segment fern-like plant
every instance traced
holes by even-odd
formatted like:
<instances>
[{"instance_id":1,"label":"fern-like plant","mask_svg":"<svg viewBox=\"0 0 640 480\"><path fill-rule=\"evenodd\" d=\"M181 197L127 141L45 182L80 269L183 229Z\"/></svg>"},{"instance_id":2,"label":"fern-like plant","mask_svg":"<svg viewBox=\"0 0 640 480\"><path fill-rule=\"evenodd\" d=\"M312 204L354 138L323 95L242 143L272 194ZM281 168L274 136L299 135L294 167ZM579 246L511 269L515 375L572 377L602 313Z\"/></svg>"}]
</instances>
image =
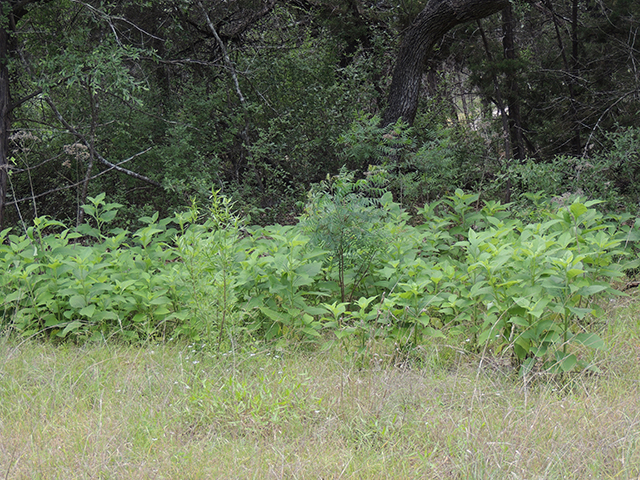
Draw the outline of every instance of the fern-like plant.
<instances>
[{"instance_id":1,"label":"fern-like plant","mask_svg":"<svg viewBox=\"0 0 640 480\"><path fill-rule=\"evenodd\" d=\"M313 242L330 252L329 259L330 267L337 266L341 301L350 303L356 290L368 273L372 262L377 252L385 245L383 223L387 215L386 209L380 207L387 202L389 194L384 189L384 170L371 166L363 179L355 180L355 174L343 167L338 175L333 177L328 176L326 180L317 185L311 190L302 220L302 226ZM348 296L345 276L348 269L352 269L350 290Z\"/></svg>"}]
</instances>

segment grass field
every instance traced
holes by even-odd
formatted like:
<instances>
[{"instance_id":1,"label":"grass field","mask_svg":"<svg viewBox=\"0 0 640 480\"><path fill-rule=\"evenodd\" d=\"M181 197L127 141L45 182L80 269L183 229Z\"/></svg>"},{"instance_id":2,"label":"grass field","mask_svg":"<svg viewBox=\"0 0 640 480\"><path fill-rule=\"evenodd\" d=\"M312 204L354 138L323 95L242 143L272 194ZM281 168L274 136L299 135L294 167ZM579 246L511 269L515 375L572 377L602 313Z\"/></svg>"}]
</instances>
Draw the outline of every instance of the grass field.
<instances>
[{"instance_id":1,"label":"grass field","mask_svg":"<svg viewBox=\"0 0 640 480\"><path fill-rule=\"evenodd\" d=\"M382 349L367 356L365 366L340 352L310 353L280 349L228 352L221 356L195 345L101 346L59 346L4 337L0 339L0 479L410 479L414 478L487 479L633 479L640 477L640 306L627 300L611 313L602 331L610 349L594 358L602 373L596 375L578 374L569 379L539 378L526 386L492 359L482 359L448 348L425 347L421 362L405 365L391 365Z\"/></svg>"}]
</instances>

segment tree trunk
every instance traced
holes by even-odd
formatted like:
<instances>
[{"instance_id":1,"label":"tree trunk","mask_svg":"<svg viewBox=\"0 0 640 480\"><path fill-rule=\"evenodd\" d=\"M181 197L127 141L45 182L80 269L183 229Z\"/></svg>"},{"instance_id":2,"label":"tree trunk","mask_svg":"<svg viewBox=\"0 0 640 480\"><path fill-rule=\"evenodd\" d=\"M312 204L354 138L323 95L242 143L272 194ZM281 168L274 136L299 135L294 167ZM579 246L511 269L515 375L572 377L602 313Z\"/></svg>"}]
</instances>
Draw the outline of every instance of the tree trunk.
<instances>
[{"instance_id":1,"label":"tree trunk","mask_svg":"<svg viewBox=\"0 0 640 480\"><path fill-rule=\"evenodd\" d=\"M578 0L573 0L572 7L571 34L572 49L571 60L571 82L575 84L579 74L579 50L578 27ZM579 117L577 93L575 87L572 96L572 112L574 124L574 135L572 139L572 154L577 157L581 155L582 148L581 133L582 123Z\"/></svg>"},{"instance_id":2,"label":"tree trunk","mask_svg":"<svg viewBox=\"0 0 640 480\"><path fill-rule=\"evenodd\" d=\"M572 7L572 29L571 33L572 45L572 63L570 64L567 58L559 24L558 17L555 11L551 0L545 0L545 5L551 14L558 44L565 71L564 72L570 96L569 101L569 117L571 121L573 131L573 135L571 139L572 155L576 156L580 156L581 152L581 139L580 134L581 126L581 122L578 116L578 102L576 93L577 63L578 50L577 29L578 0L573 0Z\"/></svg>"},{"instance_id":3,"label":"tree trunk","mask_svg":"<svg viewBox=\"0 0 640 480\"><path fill-rule=\"evenodd\" d=\"M512 153L514 159L525 160L525 154L519 98L519 83L513 63L517 57L515 43L515 18L513 12L513 8L510 3L502 12L503 30L503 44L504 58L508 61L506 73L506 97L508 110L509 128L511 139Z\"/></svg>"},{"instance_id":4,"label":"tree trunk","mask_svg":"<svg viewBox=\"0 0 640 480\"><path fill-rule=\"evenodd\" d=\"M4 217L7 191L7 183L9 167L9 148L10 114L15 105L12 105L10 91L10 82L8 66L10 45L15 49L15 38L10 37L10 31L15 31L15 23L27 12L26 7L38 0L23 0L19 2L14 2L7 0L0 0L0 230L4 228L5 216ZM44 3L51 0L43 0Z\"/></svg>"},{"instance_id":5,"label":"tree trunk","mask_svg":"<svg viewBox=\"0 0 640 480\"><path fill-rule=\"evenodd\" d=\"M497 76L492 73L492 80L494 88L494 102L499 110L502 123L504 143L505 158L507 162L511 159L512 152L512 148L508 114L503 100L501 91ZM483 41L483 43L489 64L493 64L493 58L485 32L480 20L477 21L479 31Z\"/></svg>"},{"instance_id":6,"label":"tree trunk","mask_svg":"<svg viewBox=\"0 0 640 480\"><path fill-rule=\"evenodd\" d=\"M433 47L449 30L460 24L481 19L500 11L509 5L509 0L431 0L427 5L418 15L406 33L400 45L389 94L387 107L384 113L382 121L383 126L394 123L402 117L407 123L412 124L417 111L420 88L425 62L431 52Z\"/></svg>"},{"instance_id":7,"label":"tree trunk","mask_svg":"<svg viewBox=\"0 0 640 480\"><path fill-rule=\"evenodd\" d=\"M8 60L8 35L6 21L3 21L0 25L0 230L2 230L4 225L4 208L6 200L8 169L9 168L8 157L9 147L8 149L10 123L9 118L10 106ZM0 2L0 6L4 8L4 2Z\"/></svg>"}]
</instances>

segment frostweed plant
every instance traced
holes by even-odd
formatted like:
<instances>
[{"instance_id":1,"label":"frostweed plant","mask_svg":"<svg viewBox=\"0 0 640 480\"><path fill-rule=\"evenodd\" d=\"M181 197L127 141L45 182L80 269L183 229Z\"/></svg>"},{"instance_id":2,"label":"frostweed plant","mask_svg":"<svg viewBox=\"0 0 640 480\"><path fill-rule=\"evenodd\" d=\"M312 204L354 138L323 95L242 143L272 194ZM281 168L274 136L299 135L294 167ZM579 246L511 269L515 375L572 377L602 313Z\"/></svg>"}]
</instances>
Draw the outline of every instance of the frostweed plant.
<instances>
[{"instance_id":1,"label":"frostweed plant","mask_svg":"<svg viewBox=\"0 0 640 480\"><path fill-rule=\"evenodd\" d=\"M335 344L370 359L370 348L392 348L394 359L442 342L475 355L506 355L524 378L538 371L562 373L593 368L592 352L605 349L594 320L602 313L601 298L617 294L613 282L639 266L634 247L640 239L639 222L624 214L605 216L597 210L598 202L576 198L564 207L541 205L540 210L523 218L498 202L483 202L478 195L458 190L418 211L419 218L411 219L384 188L384 172L372 168L361 180L346 171L325 181L310 193L307 209L297 226L248 227L234 209L231 200L214 190L208 208L195 204L170 220L154 215L139 219L144 226L132 234L121 229L107 229L116 207L101 197L90 199L87 213L94 225L76 231L42 216L20 236L5 230L0 235L0 279L1 311L3 324L24 336L45 333L57 339L98 340L114 336L133 342L177 334L218 347L243 335L258 341L307 343L328 348Z\"/></svg>"},{"instance_id":2,"label":"frostweed plant","mask_svg":"<svg viewBox=\"0 0 640 480\"><path fill-rule=\"evenodd\" d=\"M7 229L3 233L6 243L0 247L2 278L1 288L3 317L6 326L23 336L47 335L53 339L100 340L114 336L131 341L138 341L162 335L180 321L180 295L167 266L174 254L163 244L174 233L167 227L169 220L158 220L157 214L140 220L148 225L130 236L129 232L119 229L107 230L107 225L115 216L119 205L105 202L105 195L94 198L89 196L85 211L94 221L96 226L84 225L75 230L67 228L62 223L43 217L36 218L24 235L12 235Z\"/></svg>"},{"instance_id":3,"label":"frostweed plant","mask_svg":"<svg viewBox=\"0 0 640 480\"><path fill-rule=\"evenodd\" d=\"M253 235L247 244L249 252L242 264L242 272L239 279L240 288L245 302L244 307L251 315L251 320L247 325L247 331L252 335L260 335L268 341L279 339L305 341L316 341L320 334L321 325L316 316L326 311L317 306L318 299L327 294L318 290L318 282L322 269L322 258L326 255L325 251L310 244L308 237L300 232L296 227L275 225L253 230Z\"/></svg>"}]
</instances>

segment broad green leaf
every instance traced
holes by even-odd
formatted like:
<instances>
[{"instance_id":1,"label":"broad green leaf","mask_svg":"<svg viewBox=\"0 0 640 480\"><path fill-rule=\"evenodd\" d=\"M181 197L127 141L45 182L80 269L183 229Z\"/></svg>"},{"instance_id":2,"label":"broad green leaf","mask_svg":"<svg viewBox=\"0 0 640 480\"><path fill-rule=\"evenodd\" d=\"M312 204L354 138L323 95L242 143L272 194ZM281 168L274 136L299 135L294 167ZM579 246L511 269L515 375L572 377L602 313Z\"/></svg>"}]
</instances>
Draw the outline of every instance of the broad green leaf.
<instances>
[{"instance_id":1,"label":"broad green leaf","mask_svg":"<svg viewBox=\"0 0 640 480\"><path fill-rule=\"evenodd\" d=\"M514 342L514 351L516 355L520 360L524 359L531 349L529 341L521 337Z\"/></svg>"},{"instance_id":2,"label":"broad green leaf","mask_svg":"<svg viewBox=\"0 0 640 480\"><path fill-rule=\"evenodd\" d=\"M514 316L509 319L509 322L515 325L516 325L524 327L529 327L530 323L524 318L519 316Z\"/></svg>"},{"instance_id":3,"label":"broad green leaf","mask_svg":"<svg viewBox=\"0 0 640 480\"><path fill-rule=\"evenodd\" d=\"M575 315L580 319L584 318L584 317L592 312L592 308L588 308L570 307L571 306L567 307L568 310Z\"/></svg>"},{"instance_id":4,"label":"broad green leaf","mask_svg":"<svg viewBox=\"0 0 640 480\"><path fill-rule=\"evenodd\" d=\"M429 326L425 328L424 333L426 335L433 338L446 338L446 336L439 330Z\"/></svg>"},{"instance_id":5,"label":"broad green leaf","mask_svg":"<svg viewBox=\"0 0 640 480\"><path fill-rule=\"evenodd\" d=\"M116 281L116 284L120 289L122 292L131 286L136 283L136 280L126 280L122 282Z\"/></svg>"},{"instance_id":6,"label":"broad green leaf","mask_svg":"<svg viewBox=\"0 0 640 480\"><path fill-rule=\"evenodd\" d=\"M546 354L548 350L548 346L544 345L543 345L539 347L533 347L531 348L531 352L538 358L544 357Z\"/></svg>"},{"instance_id":7,"label":"broad green leaf","mask_svg":"<svg viewBox=\"0 0 640 480\"><path fill-rule=\"evenodd\" d=\"M606 346L604 342L597 334L593 333L581 333L576 335L572 339L588 347L593 348L597 350L602 350L606 348Z\"/></svg>"},{"instance_id":8,"label":"broad green leaf","mask_svg":"<svg viewBox=\"0 0 640 480\"><path fill-rule=\"evenodd\" d=\"M576 293L579 295L586 296L594 295L595 294L604 291L608 289L608 287L603 285L590 285L579 288Z\"/></svg>"},{"instance_id":9,"label":"broad green leaf","mask_svg":"<svg viewBox=\"0 0 640 480\"><path fill-rule=\"evenodd\" d=\"M79 313L90 318L92 317L97 307L93 304L91 304L81 309Z\"/></svg>"},{"instance_id":10,"label":"broad green leaf","mask_svg":"<svg viewBox=\"0 0 640 480\"><path fill-rule=\"evenodd\" d=\"M249 299L244 306L247 310L250 310L254 308L258 308L263 305L264 305L265 301L265 296L263 295L257 295L259 296L254 296Z\"/></svg>"},{"instance_id":11,"label":"broad green leaf","mask_svg":"<svg viewBox=\"0 0 640 480\"><path fill-rule=\"evenodd\" d=\"M314 315L323 315L327 313L327 308L326 308L319 306L314 306L306 305L303 309L307 314Z\"/></svg>"},{"instance_id":12,"label":"broad green leaf","mask_svg":"<svg viewBox=\"0 0 640 480\"><path fill-rule=\"evenodd\" d=\"M551 299L547 297L544 297L539 299L533 307L529 309L529 314L537 318L540 318L545 311L546 306L548 305L551 300Z\"/></svg>"},{"instance_id":13,"label":"broad green leaf","mask_svg":"<svg viewBox=\"0 0 640 480\"><path fill-rule=\"evenodd\" d=\"M577 357L573 354L569 354L563 358L563 357L558 358L558 356L556 356L560 368L562 372L567 372L571 370L575 365L577 361Z\"/></svg>"},{"instance_id":14,"label":"broad green leaf","mask_svg":"<svg viewBox=\"0 0 640 480\"><path fill-rule=\"evenodd\" d=\"M291 315L280 313L262 305L259 309L264 315L275 322L287 325L291 320Z\"/></svg>"},{"instance_id":15,"label":"broad green leaf","mask_svg":"<svg viewBox=\"0 0 640 480\"><path fill-rule=\"evenodd\" d=\"M311 262L313 263L308 263L300 266L295 269L298 274L305 275L312 278L316 276L322 269L322 262Z\"/></svg>"},{"instance_id":16,"label":"broad green leaf","mask_svg":"<svg viewBox=\"0 0 640 480\"><path fill-rule=\"evenodd\" d=\"M35 263L28 265L25 269L25 273L30 274L32 274L35 270L39 269L42 265L39 263Z\"/></svg>"},{"instance_id":17,"label":"broad green leaf","mask_svg":"<svg viewBox=\"0 0 640 480\"><path fill-rule=\"evenodd\" d=\"M525 297L516 297L512 299L516 304L520 306L528 309L531 303L529 299Z\"/></svg>"},{"instance_id":18,"label":"broad green leaf","mask_svg":"<svg viewBox=\"0 0 640 480\"><path fill-rule=\"evenodd\" d=\"M59 335L59 336L63 337L67 335L70 332L79 329L83 324L82 322L78 321L72 321L67 325Z\"/></svg>"},{"instance_id":19,"label":"broad green leaf","mask_svg":"<svg viewBox=\"0 0 640 480\"><path fill-rule=\"evenodd\" d=\"M106 311L102 312L98 312L92 315L92 319L95 321L112 320L117 320L118 317L114 312L110 311Z\"/></svg>"},{"instance_id":20,"label":"broad green leaf","mask_svg":"<svg viewBox=\"0 0 640 480\"><path fill-rule=\"evenodd\" d=\"M582 215L588 211L587 207L583 204L579 202L575 202L577 203L574 203L570 206L570 210L573 215L577 219Z\"/></svg>"},{"instance_id":21,"label":"broad green leaf","mask_svg":"<svg viewBox=\"0 0 640 480\"><path fill-rule=\"evenodd\" d=\"M113 220L116 216L117 214L117 210L110 210L104 212L100 215L100 219L105 222L109 222Z\"/></svg>"},{"instance_id":22,"label":"broad green leaf","mask_svg":"<svg viewBox=\"0 0 640 480\"><path fill-rule=\"evenodd\" d=\"M533 357L535 358L530 358L524 361L520 369L519 375L522 377L528 375L533 369L537 361L537 358Z\"/></svg>"},{"instance_id":23,"label":"broad green leaf","mask_svg":"<svg viewBox=\"0 0 640 480\"><path fill-rule=\"evenodd\" d=\"M7 303L16 301L21 300L26 296L25 292L24 292L20 290L15 290L5 296L5 301L3 302Z\"/></svg>"},{"instance_id":24,"label":"broad green leaf","mask_svg":"<svg viewBox=\"0 0 640 480\"><path fill-rule=\"evenodd\" d=\"M378 295L374 295L376 296L368 297L360 297L356 302L357 306L362 310L363 310L367 309L370 303L377 299Z\"/></svg>"},{"instance_id":25,"label":"broad green leaf","mask_svg":"<svg viewBox=\"0 0 640 480\"><path fill-rule=\"evenodd\" d=\"M473 284L469 292L469 296L473 298L482 295L491 294L493 291L492 287L487 284L485 281L480 281Z\"/></svg>"},{"instance_id":26,"label":"broad green leaf","mask_svg":"<svg viewBox=\"0 0 640 480\"><path fill-rule=\"evenodd\" d=\"M269 328L265 334L265 339L269 341L276 337L276 336L280 334L280 325L282 325L278 322L274 322Z\"/></svg>"},{"instance_id":27,"label":"broad green leaf","mask_svg":"<svg viewBox=\"0 0 640 480\"><path fill-rule=\"evenodd\" d=\"M320 336L320 333L318 331L311 327L303 327L301 331L306 334L311 336L318 337Z\"/></svg>"},{"instance_id":28,"label":"broad green leaf","mask_svg":"<svg viewBox=\"0 0 640 480\"><path fill-rule=\"evenodd\" d=\"M330 312L337 318L341 315L345 313L348 302L340 303L335 302L331 304L324 303L323 306L326 310Z\"/></svg>"},{"instance_id":29,"label":"broad green leaf","mask_svg":"<svg viewBox=\"0 0 640 480\"><path fill-rule=\"evenodd\" d=\"M83 308L88 305L87 304L85 299L84 296L78 295L70 296L69 303L71 307L81 309L79 308Z\"/></svg>"},{"instance_id":30,"label":"broad green leaf","mask_svg":"<svg viewBox=\"0 0 640 480\"><path fill-rule=\"evenodd\" d=\"M585 273L585 271L581 269L576 268L572 268L567 271L567 276L570 280L571 279L581 274Z\"/></svg>"},{"instance_id":31,"label":"broad green leaf","mask_svg":"<svg viewBox=\"0 0 640 480\"><path fill-rule=\"evenodd\" d=\"M56 316L52 315L48 315L45 320L45 327L49 328L59 324L61 323L59 319Z\"/></svg>"},{"instance_id":32,"label":"broad green leaf","mask_svg":"<svg viewBox=\"0 0 640 480\"><path fill-rule=\"evenodd\" d=\"M160 296L152 299L149 303L151 305L166 305L171 303L171 300L165 296Z\"/></svg>"}]
</instances>

